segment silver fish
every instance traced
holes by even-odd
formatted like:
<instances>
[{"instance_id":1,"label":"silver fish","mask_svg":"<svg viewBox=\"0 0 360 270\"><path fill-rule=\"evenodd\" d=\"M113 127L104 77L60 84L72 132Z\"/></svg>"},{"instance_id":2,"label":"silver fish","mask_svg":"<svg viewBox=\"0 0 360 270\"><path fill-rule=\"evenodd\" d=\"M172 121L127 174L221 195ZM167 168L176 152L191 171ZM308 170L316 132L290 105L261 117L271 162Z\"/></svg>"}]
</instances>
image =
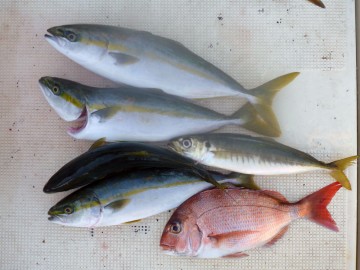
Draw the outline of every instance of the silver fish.
<instances>
[{"instance_id":1,"label":"silver fish","mask_svg":"<svg viewBox=\"0 0 360 270\"><path fill-rule=\"evenodd\" d=\"M131 173L108 177L78 190L63 199L50 209L48 213L50 221L62 225L78 227L95 227L116 225L129 222L132 222L175 208L188 198L200 191L212 187L212 184L205 182L198 176L187 170L167 169L147 169L135 171ZM251 176L247 175L237 174L223 175L218 173L212 172L212 177L221 183L228 182L252 189L258 189Z\"/></svg>"},{"instance_id":2,"label":"silver fish","mask_svg":"<svg viewBox=\"0 0 360 270\"><path fill-rule=\"evenodd\" d=\"M143 31L104 25L93 25L79 24L77 25L67 25L50 28L45 36L46 40L57 50L82 66L94 72L115 82L122 83L138 87L157 88L167 93L188 98L209 98L229 96L244 97L253 105L263 120L278 130L280 130L276 117L273 112L271 106L274 95L294 79L299 73L290 73L275 79L249 91L228 75L213 65L191 51L179 42L172 40Z\"/></svg>"},{"instance_id":3,"label":"silver fish","mask_svg":"<svg viewBox=\"0 0 360 270\"><path fill-rule=\"evenodd\" d=\"M213 134L193 135L174 139L169 145L171 149L185 156L193 159L203 164L224 169L248 174L261 175L275 175L297 173L319 170L329 171L332 177L342 184L346 188L350 190L351 186L349 180L343 171L355 161L359 156L354 156L329 163L325 163L316 159L310 155L303 152L277 142L273 139L256 137L238 134L217 133Z\"/></svg>"},{"instance_id":4,"label":"silver fish","mask_svg":"<svg viewBox=\"0 0 360 270\"><path fill-rule=\"evenodd\" d=\"M238 125L260 133L272 136L279 135L277 131L260 119L252 105L248 103L232 115L227 116L195 104L178 97L166 94L153 89L143 89L127 86L114 89L110 88L95 88L64 79L49 77L43 77L39 81L43 94L55 111L66 121L74 121L77 125L68 130L69 135L78 139L97 140L104 137L107 141L164 141L182 135L212 131L226 125Z\"/></svg>"}]
</instances>

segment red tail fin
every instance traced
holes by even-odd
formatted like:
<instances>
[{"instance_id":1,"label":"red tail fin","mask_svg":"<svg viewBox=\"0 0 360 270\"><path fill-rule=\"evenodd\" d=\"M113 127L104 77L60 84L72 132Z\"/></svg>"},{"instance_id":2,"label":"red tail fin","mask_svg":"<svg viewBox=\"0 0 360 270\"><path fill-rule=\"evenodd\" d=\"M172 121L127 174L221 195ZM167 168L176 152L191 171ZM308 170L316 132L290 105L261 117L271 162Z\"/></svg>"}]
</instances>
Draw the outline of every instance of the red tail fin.
<instances>
[{"instance_id":1,"label":"red tail fin","mask_svg":"<svg viewBox=\"0 0 360 270\"><path fill-rule=\"evenodd\" d=\"M305 209L305 217L312 221L329 229L335 231L339 231L339 230L335 222L326 208L326 207L330 202L336 193L342 186L339 182L335 182L331 184L302 199L299 203L304 205Z\"/></svg>"}]
</instances>

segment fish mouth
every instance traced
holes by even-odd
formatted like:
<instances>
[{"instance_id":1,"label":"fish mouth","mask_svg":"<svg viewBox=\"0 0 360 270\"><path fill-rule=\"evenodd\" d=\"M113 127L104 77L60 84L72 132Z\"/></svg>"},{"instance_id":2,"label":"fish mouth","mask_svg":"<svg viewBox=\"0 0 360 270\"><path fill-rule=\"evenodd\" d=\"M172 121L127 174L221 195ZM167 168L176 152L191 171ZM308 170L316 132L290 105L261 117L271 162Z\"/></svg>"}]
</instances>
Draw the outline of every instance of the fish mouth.
<instances>
[{"instance_id":1,"label":"fish mouth","mask_svg":"<svg viewBox=\"0 0 360 270\"><path fill-rule=\"evenodd\" d=\"M48 218L49 221L55 223L59 224L63 224L64 222L64 221L60 216L56 215L50 215Z\"/></svg>"},{"instance_id":2,"label":"fish mouth","mask_svg":"<svg viewBox=\"0 0 360 270\"><path fill-rule=\"evenodd\" d=\"M169 142L167 145L168 149L181 155L184 155L185 153L181 147L179 145L177 141L172 141L174 142Z\"/></svg>"},{"instance_id":3,"label":"fish mouth","mask_svg":"<svg viewBox=\"0 0 360 270\"><path fill-rule=\"evenodd\" d=\"M52 45L56 47L62 47L66 45L67 41L64 37L64 34L60 32L59 33L60 29L52 28L51 28L46 31L50 34L45 34L44 36L47 41Z\"/></svg>"},{"instance_id":4,"label":"fish mouth","mask_svg":"<svg viewBox=\"0 0 360 270\"><path fill-rule=\"evenodd\" d=\"M79 117L75 120L71 122L72 126L67 129L67 130L70 135L74 135L79 133L83 130L84 130L88 123L88 111L86 106L85 105Z\"/></svg>"},{"instance_id":5,"label":"fish mouth","mask_svg":"<svg viewBox=\"0 0 360 270\"><path fill-rule=\"evenodd\" d=\"M189 255L185 252L177 252L175 249L175 247L164 244L161 244L160 247L161 247L161 251L163 254L170 255L182 256L186 256Z\"/></svg>"},{"instance_id":6,"label":"fish mouth","mask_svg":"<svg viewBox=\"0 0 360 270\"><path fill-rule=\"evenodd\" d=\"M58 40L56 39L58 38L52 35L46 34L43 36L47 39L49 39L54 41Z\"/></svg>"},{"instance_id":7,"label":"fish mouth","mask_svg":"<svg viewBox=\"0 0 360 270\"><path fill-rule=\"evenodd\" d=\"M161 243L160 245L161 249L162 252L169 255L173 255L175 254L175 250L174 247L166 244Z\"/></svg>"},{"instance_id":8,"label":"fish mouth","mask_svg":"<svg viewBox=\"0 0 360 270\"><path fill-rule=\"evenodd\" d=\"M173 142L169 142L167 145L168 148L173 151L177 152L177 149L174 143Z\"/></svg>"}]
</instances>

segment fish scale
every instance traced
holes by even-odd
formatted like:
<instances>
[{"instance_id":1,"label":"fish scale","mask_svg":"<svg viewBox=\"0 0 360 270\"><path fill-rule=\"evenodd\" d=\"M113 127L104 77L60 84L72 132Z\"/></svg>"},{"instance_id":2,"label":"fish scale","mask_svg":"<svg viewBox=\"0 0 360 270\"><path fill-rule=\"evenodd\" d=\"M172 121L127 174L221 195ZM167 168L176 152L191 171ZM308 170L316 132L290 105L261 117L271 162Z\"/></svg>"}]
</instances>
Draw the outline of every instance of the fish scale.
<instances>
[{"instance_id":1,"label":"fish scale","mask_svg":"<svg viewBox=\"0 0 360 270\"><path fill-rule=\"evenodd\" d=\"M201 258L234 257L248 256L243 251L265 245L272 245L285 233L289 224L299 218L307 218L334 231L339 231L326 207L341 186L339 183L335 182L295 203L290 203L279 193L273 191L249 190L230 187L226 190L214 189L203 191L193 196L183 203L173 214L165 227L159 244L168 254L193 256Z\"/></svg>"},{"instance_id":2,"label":"fish scale","mask_svg":"<svg viewBox=\"0 0 360 270\"><path fill-rule=\"evenodd\" d=\"M140 169L127 173L121 173L111 174L98 181L84 187L67 196L49 210L50 221L64 225L79 227L95 227L116 225L137 220L169 210L176 207L188 197L213 185L204 181L195 173L184 170L184 166L177 169L163 168ZM226 175L214 172L211 172L211 176L221 183L228 182L252 188L256 188L251 176L239 174L234 174ZM64 209L68 207L73 207L71 214L65 214Z\"/></svg>"},{"instance_id":3,"label":"fish scale","mask_svg":"<svg viewBox=\"0 0 360 270\"><path fill-rule=\"evenodd\" d=\"M174 139L168 144L171 149L183 155L199 162L205 165L238 172L257 175L276 175L307 172L316 170L321 171L328 171L333 178L342 183L345 188L351 189L351 185L347 177L343 171L356 160L359 156L352 156L329 163L325 163L317 159L306 153L280 143L272 139L260 137L255 137L241 134L221 133L215 133L213 134L205 134L185 136L179 137Z\"/></svg>"},{"instance_id":4,"label":"fish scale","mask_svg":"<svg viewBox=\"0 0 360 270\"><path fill-rule=\"evenodd\" d=\"M187 98L205 98L226 97L230 96L246 98L258 115L262 122L271 126L276 137L280 135L281 131L276 117L271 107L273 99L277 92L291 82L299 73L295 72L284 75L270 81L254 89L249 90L244 88L241 84L221 70L194 53L179 42L143 31L105 25L85 24L77 24L52 27L45 36L46 40L57 50L84 67L115 82L145 88L155 88L160 89L167 93Z\"/></svg>"},{"instance_id":5,"label":"fish scale","mask_svg":"<svg viewBox=\"0 0 360 270\"><path fill-rule=\"evenodd\" d=\"M272 127L259 120L256 111L252 105L248 103L231 115L224 115L181 98L167 94L157 89L149 89L126 86L115 88L95 88L64 79L51 77L43 77L39 81L43 94L54 109L65 121L76 121L78 125L69 129L68 134L77 139L97 140L104 137L107 141L165 141L181 135L208 132L227 125L236 125L271 136L276 136L277 132Z\"/></svg>"}]
</instances>

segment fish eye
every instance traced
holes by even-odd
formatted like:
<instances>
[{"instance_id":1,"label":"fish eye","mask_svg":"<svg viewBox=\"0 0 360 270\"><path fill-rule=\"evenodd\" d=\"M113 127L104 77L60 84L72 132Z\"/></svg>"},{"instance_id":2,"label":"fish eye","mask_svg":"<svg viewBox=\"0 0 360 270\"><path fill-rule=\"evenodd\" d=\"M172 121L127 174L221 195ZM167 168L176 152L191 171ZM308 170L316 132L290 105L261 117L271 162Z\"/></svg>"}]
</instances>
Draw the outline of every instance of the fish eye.
<instances>
[{"instance_id":1,"label":"fish eye","mask_svg":"<svg viewBox=\"0 0 360 270\"><path fill-rule=\"evenodd\" d=\"M179 222L175 222L171 224L170 227L170 232L173 233L177 234L181 232L181 226Z\"/></svg>"},{"instance_id":2,"label":"fish eye","mask_svg":"<svg viewBox=\"0 0 360 270\"><path fill-rule=\"evenodd\" d=\"M190 139L184 139L182 142L183 147L187 149L191 147L192 145L192 143Z\"/></svg>"},{"instance_id":3,"label":"fish eye","mask_svg":"<svg viewBox=\"0 0 360 270\"><path fill-rule=\"evenodd\" d=\"M52 92L56 95L58 95L60 92L60 87L58 85L54 85L52 88Z\"/></svg>"},{"instance_id":4,"label":"fish eye","mask_svg":"<svg viewBox=\"0 0 360 270\"><path fill-rule=\"evenodd\" d=\"M68 32L66 36L67 39L71 42L75 42L77 38L76 34L72 32Z\"/></svg>"},{"instance_id":5,"label":"fish eye","mask_svg":"<svg viewBox=\"0 0 360 270\"><path fill-rule=\"evenodd\" d=\"M73 208L70 206L65 206L64 209L64 213L69 215L69 214L73 213Z\"/></svg>"}]
</instances>

